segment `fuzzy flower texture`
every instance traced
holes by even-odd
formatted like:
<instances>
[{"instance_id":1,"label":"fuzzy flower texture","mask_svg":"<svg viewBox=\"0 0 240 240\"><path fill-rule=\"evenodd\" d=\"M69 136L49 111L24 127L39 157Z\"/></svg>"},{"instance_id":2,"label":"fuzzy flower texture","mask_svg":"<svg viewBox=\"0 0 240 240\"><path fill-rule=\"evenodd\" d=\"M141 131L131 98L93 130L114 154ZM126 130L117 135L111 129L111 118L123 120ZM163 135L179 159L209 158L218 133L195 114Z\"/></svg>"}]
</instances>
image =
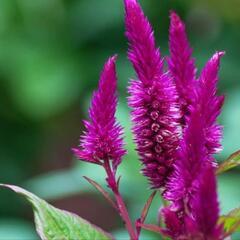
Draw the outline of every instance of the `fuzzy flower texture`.
<instances>
[{"instance_id":1,"label":"fuzzy flower texture","mask_svg":"<svg viewBox=\"0 0 240 240\"><path fill-rule=\"evenodd\" d=\"M225 52L216 52L206 64L198 77L196 74L197 70L190 45L188 41L184 24L178 15L173 10L170 14L169 47L170 56L166 58L168 68L164 69L164 60L161 55L160 49L156 47L153 30L150 24L137 0L124 0L125 14L126 36L129 42L128 58L131 62L136 73L135 79L130 81L129 92L129 105L132 109L131 116L136 147L142 166L142 172L147 178L152 189L160 189L164 198L170 204L162 209L160 214L165 222L166 229L163 231L173 240L219 240L224 239L224 231L222 226L218 224L219 214L219 206L217 192L217 185L215 173L216 163L213 155L221 150L222 127L217 122L225 97L217 95L217 86L220 61ZM117 102L116 91L115 57L111 57L106 64L100 79L99 88L94 94L89 112L90 120L84 122L86 130L80 141L80 148L74 149L75 155L82 160L102 165L107 160L111 160L115 170L121 162L122 157L126 152L123 147L122 129L115 119L115 114Z\"/></svg>"},{"instance_id":2,"label":"fuzzy flower texture","mask_svg":"<svg viewBox=\"0 0 240 240\"><path fill-rule=\"evenodd\" d=\"M82 137L81 135L80 144L80 148L74 148L73 150L77 158L78 158L84 161L91 162L96 164L103 165L105 161L112 161L112 166L113 164L115 170L119 164L120 164L123 156L126 152L123 148L122 132L122 128L117 122L115 116L117 101L116 91L117 83L117 79L116 72L115 68L116 56L109 58L105 65L100 78L98 91L94 92L92 99L91 106L89 110L90 121L84 121L84 124L87 130Z\"/></svg>"},{"instance_id":3,"label":"fuzzy flower texture","mask_svg":"<svg viewBox=\"0 0 240 240\"><path fill-rule=\"evenodd\" d=\"M129 104L132 109L132 120L134 124L133 131L135 135L135 140L137 144L137 150L144 166L142 171L145 176L147 176L151 184L152 188L160 188L165 184L166 178L171 171L175 155L175 151L178 147L180 134L180 115L177 100L178 100L176 88L169 74L163 72L163 61L161 58L160 51L156 47L151 26L137 2L133 0L129 1L125 0L126 18L126 35L129 40L129 44L130 48L128 54L130 60L137 74L137 80L132 80L129 89L130 96L129 99Z\"/></svg>"}]
</instances>

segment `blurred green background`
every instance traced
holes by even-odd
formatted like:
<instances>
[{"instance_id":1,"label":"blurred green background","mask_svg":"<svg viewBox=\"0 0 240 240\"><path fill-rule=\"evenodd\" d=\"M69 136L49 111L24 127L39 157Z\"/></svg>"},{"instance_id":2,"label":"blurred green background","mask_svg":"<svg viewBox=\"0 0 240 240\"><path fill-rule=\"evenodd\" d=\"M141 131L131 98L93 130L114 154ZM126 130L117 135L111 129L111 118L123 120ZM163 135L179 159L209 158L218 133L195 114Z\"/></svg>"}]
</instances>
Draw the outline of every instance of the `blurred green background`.
<instances>
[{"instance_id":1,"label":"blurred green background","mask_svg":"<svg viewBox=\"0 0 240 240\"><path fill-rule=\"evenodd\" d=\"M122 176L121 190L125 198L133 218L137 218L150 192L146 181L139 172L140 166L135 152L130 131L129 110L126 103L126 88L129 78L135 75L126 57L127 43L124 36L123 5L121 0L0 0L0 182L15 184L24 187L58 207L77 213L108 231L113 232L118 239L127 239L120 220L114 211L94 189L81 177L86 174L104 185L104 175L100 168L77 161L72 156L71 147L76 146L82 129L81 120L87 117L87 110L92 91L96 88L100 71L104 62L108 56L117 53L119 54L117 65L120 101L118 111L119 119L124 126L128 152L119 171ZM192 0L141 0L142 5L154 27L157 41L164 55L168 55L168 41L169 9L175 9L185 21L199 70L216 50L225 50L226 54L222 62L219 90L227 96L220 122L224 125L224 151L216 158L220 161L240 148L240 27L240 0ZM0 240L38 240L32 221L32 212L30 206L20 197L6 190L0 190ZM219 177L219 186L222 214L240 205L239 168ZM149 214L148 222L155 222L160 200L157 196ZM143 230L143 239L159 239L159 237Z\"/></svg>"}]
</instances>

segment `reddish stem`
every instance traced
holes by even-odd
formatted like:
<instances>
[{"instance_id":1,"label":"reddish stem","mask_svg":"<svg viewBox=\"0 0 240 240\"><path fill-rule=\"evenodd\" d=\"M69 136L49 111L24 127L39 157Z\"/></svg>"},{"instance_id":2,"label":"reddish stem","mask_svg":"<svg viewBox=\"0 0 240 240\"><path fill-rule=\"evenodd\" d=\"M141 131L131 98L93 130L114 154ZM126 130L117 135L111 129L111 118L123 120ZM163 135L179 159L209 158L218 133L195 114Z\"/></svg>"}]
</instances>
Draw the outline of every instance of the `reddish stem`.
<instances>
[{"instance_id":1,"label":"reddish stem","mask_svg":"<svg viewBox=\"0 0 240 240\"><path fill-rule=\"evenodd\" d=\"M137 235L130 219L128 211L121 195L119 191L119 189L115 176L115 174L112 169L110 165L109 160L105 160L107 161L104 161L104 167L106 171L107 175L107 181L109 186L113 192L114 193L120 215L124 222L127 230L128 230L131 240L138 240L138 236Z\"/></svg>"}]
</instances>

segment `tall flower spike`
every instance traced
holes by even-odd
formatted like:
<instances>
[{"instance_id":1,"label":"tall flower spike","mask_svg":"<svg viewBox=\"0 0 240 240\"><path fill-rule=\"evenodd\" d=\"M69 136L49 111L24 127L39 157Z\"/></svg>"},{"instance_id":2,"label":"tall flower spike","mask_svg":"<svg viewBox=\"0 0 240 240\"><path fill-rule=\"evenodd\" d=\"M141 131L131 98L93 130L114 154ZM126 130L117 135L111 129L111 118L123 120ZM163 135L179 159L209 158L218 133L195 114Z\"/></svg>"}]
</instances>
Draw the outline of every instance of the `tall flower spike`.
<instances>
[{"instance_id":1,"label":"tall flower spike","mask_svg":"<svg viewBox=\"0 0 240 240\"><path fill-rule=\"evenodd\" d=\"M202 234L218 234L220 230L216 224L216 220L218 216L218 207L216 193L216 187L213 164L214 160L212 156L220 146L219 142L221 133L221 129L216 123L216 119L220 112L223 101L223 97L216 97L216 91L217 75L219 67L220 57L224 54L221 52L215 54L208 62L202 72L199 82L199 86L196 91L193 103L189 108L189 114L186 118L186 126L183 137L180 144L180 148L177 154L177 159L174 165L174 171L169 179L164 197L173 203L170 208L174 214L170 214L165 210L167 213L166 217L170 216L174 216L177 222L176 216L181 216L179 220L183 225L180 233L173 232L174 229L170 229L173 235L180 234ZM205 221L212 226L208 228L203 222L203 209L207 207L203 194L207 194L209 205L217 205L208 210L212 217ZM207 176L211 178L208 187L203 182ZM212 133L214 139L208 135ZM207 187L212 188L207 191ZM213 239L221 239L219 238L210 238ZM167 219L167 223L171 220Z\"/></svg>"},{"instance_id":2,"label":"tall flower spike","mask_svg":"<svg viewBox=\"0 0 240 240\"><path fill-rule=\"evenodd\" d=\"M119 164L123 156L126 152L123 148L122 132L122 128L116 121L115 115L117 103L116 89L117 85L117 78L116 74L115 67L116 56L109 58L105 65L100 78L98 90L94 93L92 98L91 105L89 112L90 121L83 121L86 128L86 132L84 134L80 139L80 148L73 149L74 152L77 158L81 160L98 164L102 164L104 160L112 160L113 165L115 169Z\"/></svg>"},{"instance_id":3,"label":"tall flower spike","mask_svg":"<svg viewBox=\"0 0 240 240\"><path fill-rule=\"evenodd\" d=\"M166 225L173 239L210 239L219 240L218 236L221 234L221 230L217 223L219 213L217 197L216 181L215 177L214 168L210 163L213 159L208 153L206 146L206 139L204 135L204 122L201 116L200 108L196 109L190 109L191 112L189 117L187 117L187 126L185 129L185 133L180 145L180 150L178 152L178 158L175 163L175 169L173 174L169 179L167 186L167 190L164 194L164 197L171 202L170 206L163 210L163 215L165 218ZM171 224L176 221L177 229Z\"/></svg>"},{"instance_id":4,"label":"tall flower spike","mask_svg":"<svg viewBox=\"0 0 240 240\"><path fill-rule=\"evenodd\" d=\"M175 82L176 86L179 96L179 103L181 108L182 116L182 124L185 125L185 115L188 114L188 106L192 103L193 97L193 92L196 87L197 83L195 80L196 67L195 66L195 61L192 57L192 50L190 47L185 30L185 26L178 15L172 11L170 15L170 22L169 39L170 57L168 60L169 70Z\"/></svg>"},{"instance_id":5,"label":"tall flower spike","mask_svg":"<svg viewBox=\"0 0 240 240\"><path fill-rule=\"evenodd\" d=\"M160 56L160 51L156 47L152 29L140 6L136 0L125 0L125 11L126 35L129 41L129 48L128 56L134 67L139 80L132 80L129 89L130 96L129 99L129 104L132 109L132 120L134 124L133 130L139 155L144 166L142 172L150 181L152 188L164 187L167 178L172 169L172 165L175 158L175 151L178 146L179 132L179 120L180 116L177 104L177 96L176 89L167 73L163 73L163 62Z\"/></svg>"},{"instance_id":6,"label":"tall flower spike","mask_svg":"<svg viewBox=\"0 0 240 240\"><path fill-rule=\"evenodd\" d=\"M168 186L168 190L165 195L168 200L173 200L183 199L187 185L192 184L202 165L207 158L212 163L213 161L212 154L216 153L221 146L219 142L221 138L221 127L216 123L216 119L220 112L223 100L225 98L216 96L217 87L216 86L218 80L217 75L219 69L220 59L224 52L217 52L208 62L202 72L199 82L199 86L195 92L194 101L189 109L190 115L186 119L187 127L184 133L184 137L180 144L180 149L178 152L178 159L175 164L175 169L174 173L170 179Z\"/></svg>"},{"instance_id":7,"label":"tall flower spike","mask_svg":"<svg viewBox=\"0 0 240 240\"><path fill-rule=\"evenodd\" d=\"M199 81L199 94L198 98L202 101L201 105L202 107L201 112L204 117L205 123L204 122L205 130L205 134L207 141L207 147L210 154L214 154L218 152L222 149L220 142L222 135L222 127L216 123L217 117L219 116L224 100L224 96L217 96L217 89L218 75L220 63L220 59L224 54L224 52L216 52L212 57L207 63L202 72Z\"/></svg>"},{"instance_id":8,"label":"tall flower spike","mask_svg":"<svg viewBox=\"0 0 240 240\"><path fill-rule=\"evenodd\" d=\"M184 133L184 137L181 142L180 147L181 150L178 151L178 159L175 164L175 169L174 173L171 177L168 185L168 189L165 195L167 199L173 201L184 198L187 187L193 183L201 167L206 161L206 159L212 162L212 154L216 152L220 145L219 142L221 134L221 128L216 123L216 119L220 112L223 101L223 97L217 97L216 94L217 74L219 69L220 58L223 54L223 52L218 52L209 60L202 72L199 82L199 87L196 92L194 99L193 105L190 106L190 116L186 117L187 127ZM216 139L212 139L211 133Z\"/></svg>"}]
</instances>

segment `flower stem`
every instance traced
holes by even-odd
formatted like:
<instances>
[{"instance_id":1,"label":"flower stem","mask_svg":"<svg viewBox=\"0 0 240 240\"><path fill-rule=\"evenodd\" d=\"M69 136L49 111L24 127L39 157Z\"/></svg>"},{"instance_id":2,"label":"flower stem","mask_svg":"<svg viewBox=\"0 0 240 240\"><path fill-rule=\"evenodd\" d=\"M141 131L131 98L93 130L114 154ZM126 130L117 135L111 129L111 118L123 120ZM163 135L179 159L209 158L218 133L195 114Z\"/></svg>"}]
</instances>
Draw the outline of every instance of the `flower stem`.
<instances>
[{"instance_id":1,"label":"flower stem","mask_svg":"<svg viewBox=\"0 0 240 240\"><path fill-rule=\"evenodd\" d=\"M120 215L125 224L127 230L130 236L131 240L138 240L138 237L132 224L128 211L121 195L119 191L119 187L116 180L115 174L113 171L109 162L109 160L105 160L107 161L104 161L104 167L107 174L107 181L109 186L113 192L116 200L119 212Z\"/></svg>"}]
</instances>

